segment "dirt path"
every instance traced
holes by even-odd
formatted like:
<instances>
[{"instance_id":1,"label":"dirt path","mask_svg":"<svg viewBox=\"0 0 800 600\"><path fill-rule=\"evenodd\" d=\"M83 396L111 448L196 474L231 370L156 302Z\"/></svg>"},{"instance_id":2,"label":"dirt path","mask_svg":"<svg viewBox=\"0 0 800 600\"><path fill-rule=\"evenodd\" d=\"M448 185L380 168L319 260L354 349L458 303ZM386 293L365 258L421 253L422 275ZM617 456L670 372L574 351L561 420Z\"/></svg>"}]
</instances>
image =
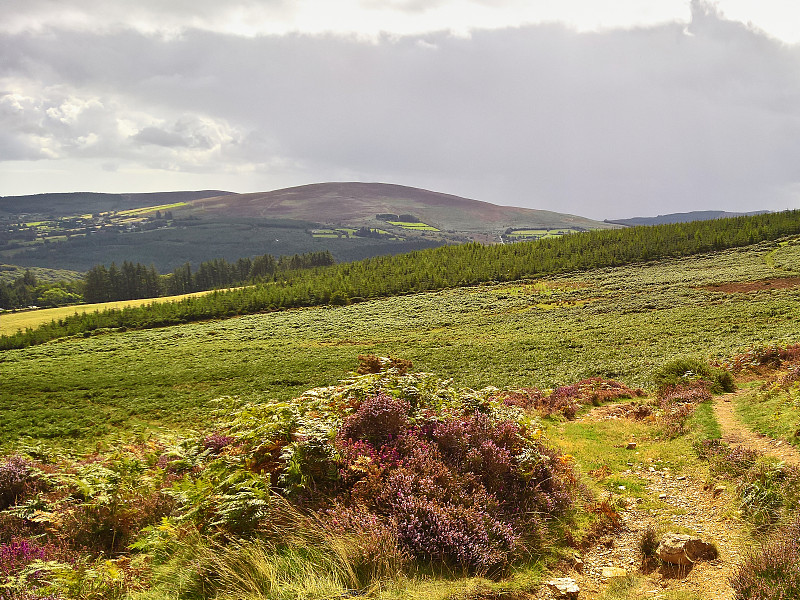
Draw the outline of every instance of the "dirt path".
<instances>
[{"instance_id":1,"label":"dirt path","mask_svg":"<svg viewBox=\"0 0 800 600\"><path fill-rule=\"evenodd\" d=\"M672 474L668 468L658 469L644 462L634 462L624 474L635 475L645 480L648 493L656 505L651 508L643 508L633 500L621 513L622 526L619 531L600 540L599 544L585 551L583 557L583 573L572 571L567 576L574 578L581 589L580 598L590 600L601 597L613 578L604 577L603 567L623 568L627 574L641 573L645 575L627 597L633 599L660 599L674 596L675 592L692 592L696 597L718 600L733 600L733 591L728 582L730 576L746 549L747 541L746 529L730 508L730 490L716 491L706 487L704 480L690 476ZM700 562L688 569L665 565L653 570L641 570L640 541L648 525L659 531L693 532L705 540L715 542L720 554L716 560Z\"/></svg>"},{"instance_id":2,"label":"dirt path","mask_svg":"<svg viewBox=\"0 0 800 600\"><path fill-rule=\"evenodd\" d=\"M583 565L562 575L574 578L581 590L579 598L589 600L600 599L614 578L604 577L604 568L616 567L628 574L643 574L636 588L627 592L629 599L657 599L673 597L676 592L690 592L696 597L717 600L733 600L734 594L729 582L730 575L750 548L747 525L738 517L731 496L735 491L724 486L709 486L701 475L671 473L669 468L660 469L654 464L639 460L633 455L624 474L637 476L646 482L646 489L653 502L640 504L632 500L620 513L622 527L613 534L600 539L594 547L587 549L581 557ZM714 541L720 554L716 560L699 562L690 569L666 566L653 570L642 570L639 544L648 525L660 531L692 532L707 541ZM725 442L733 446L743 445L791 464L800 465L800 452L791 445L754 432L736 418L733 408L737 394L747 393L743 390L714 398L714 409ZM622 417L614 405L595 408L580 419L588 421ZM546 591L537 598L554 598Z\"/></svg>"},{"instance_id":3,"label":"dirt path","mask_svg":"<svg viewBox=\"0 0 800 600\"><path fill-rule=\"evenodd\" d=\"M743 446L756 450L763 454L772 456L786 463L800 466L800 452L793 446L783 441L777 440L751 430L739 421L734 413L734 402L738 395L745 391L739 391L714 398L714 405L715 414L722 430L722 438L725 442L734 447Z\"/></svg>"}]
</instances>

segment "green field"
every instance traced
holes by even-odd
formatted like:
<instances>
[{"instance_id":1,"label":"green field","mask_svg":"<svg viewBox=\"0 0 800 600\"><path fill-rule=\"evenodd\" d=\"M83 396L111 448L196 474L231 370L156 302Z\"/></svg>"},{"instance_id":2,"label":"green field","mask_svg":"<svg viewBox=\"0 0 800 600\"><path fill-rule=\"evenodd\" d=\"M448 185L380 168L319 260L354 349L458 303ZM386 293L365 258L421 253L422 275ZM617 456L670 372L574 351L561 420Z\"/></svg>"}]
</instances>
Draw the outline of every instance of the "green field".
<instances>
[{"instance_id":1,"label":"green field","mask_svg":"<svg viewBox=\"0 0 800 600\"><path fill-rule=\"evenodd\" d=\"M119 211L115 214L118 216L136 216L154 213L158 211L165 211L188 206L188 202L175 202L177 203L164 204L138 208Z\"/></svg>"},{"instance_id":2,"label":"green field","mask_svg":"<svg viewBox=\"0 0 800 600\"><path fill-rule=\"evenodd\" d=\"M142 306L155 302L163 302L176 301L186 298L212 293L212 291L202 291L182 295L165 297L127 300L94 304L87 304L64 306L53 308L47 308L35 310L7 311L0 314L0 335L7 335L28 328L35 328L44 323L64 318L70 315L110 309L120 309L126 307Z\"/></svg>"},{"instance_id":3,"label":"green field","mask_svg":"<svg viewBox=\"0 0 800 600\"><path fill-rule=\"evenodd\" d=\"M389 221L388 222L389 224L405 229L416 231L440 231L439 229L430 225L420 222Z\"/></svg>"},{"instance_id":4,"label":"green field","mask_svg":"<svg viewBox=\"0 0 800 600\"><path fill-rule=\"evenodd\" d=\"M574 229L565 229L524 229L514 230L504 236L513 239L542 239L551 238L574 233L580 233L582 230Z\"/></svg>"},{"instance_id":5,"label":"green field","mask_svg":"<svg viewBox=\"0 0 800 600\"><path fill-rule=\"evenodd\" d=\"M621 380L631 385L649 386L652 370L673 356L688 354L706 358L727 356L757 344L800 339L800 290L794 288L732 294L705 290L698 286L786 276L786 271L768 266L764 259L771 248L743 249L685 259L594 271L547 280L547 285L513 284L465 288L365 302L343 307L309 308L152 330L98 335L84 340L68 340L0 354L0 438L12 443L21 436L49 438L130 435L131 428L156 426L179 429L204 423L209 400L226 394L257 394L282 400L312 386L331 384L354 367L358 353L392 354L413 360L417 369L432 371L468 387L531 385L549 387L597 375Z\"/></svg>"}]
</instances>

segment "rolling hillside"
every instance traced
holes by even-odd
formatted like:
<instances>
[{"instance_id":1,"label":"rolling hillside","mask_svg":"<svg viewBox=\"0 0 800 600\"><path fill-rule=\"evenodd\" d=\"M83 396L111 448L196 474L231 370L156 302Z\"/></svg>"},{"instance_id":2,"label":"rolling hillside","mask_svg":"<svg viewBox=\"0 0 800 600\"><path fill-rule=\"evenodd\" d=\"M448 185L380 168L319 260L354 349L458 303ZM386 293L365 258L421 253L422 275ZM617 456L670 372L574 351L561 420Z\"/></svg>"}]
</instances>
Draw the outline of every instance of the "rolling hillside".
<instances>
[{"instance_id":1,"label":"rolling hillside","mask_svg":"<svg viewBox=\"0 0 800 600\"><path fill-rule=\"evenodd\" d=\"M188 202L195 211L222 216L283 218L315 221L330 224L358 226L375 226L378 222L376 215L385 213L410 214L441 230L477 234L497 235L509 228L526 227L552 229L578 228L585 229L605 229L614 225L578 216L546 211L507 206L501 206L448 194L411 187L382 183L334 182L313 184L259 193L241 194L199 199Z\"/></svg>"}]
</instances>

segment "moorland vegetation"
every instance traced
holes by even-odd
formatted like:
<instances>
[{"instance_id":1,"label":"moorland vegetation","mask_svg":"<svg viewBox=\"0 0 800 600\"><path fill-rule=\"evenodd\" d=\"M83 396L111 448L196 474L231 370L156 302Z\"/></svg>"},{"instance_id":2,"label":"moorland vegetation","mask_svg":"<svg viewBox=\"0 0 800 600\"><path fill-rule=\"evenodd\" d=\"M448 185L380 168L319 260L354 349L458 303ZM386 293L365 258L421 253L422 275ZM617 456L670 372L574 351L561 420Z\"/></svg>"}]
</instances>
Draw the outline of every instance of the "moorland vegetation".
<instances>
[{"instance_id":1,"label":"moorland vegetation","mask_svg":"<svg viewBox=\"0 0 800 600\"><path fill-rule=\"evenodd\" d=\"M475 243L443 247L401 255L380 257L318 269L295 271L267 284L172 302L69 317L9 336L0 336L0 349L19 348L61 337L110 328L145 328L294 307L349 303L354 301L489 282L505 281L620 265L744 246L800 233L800 210L714 221L673 224L623 230L600 230L557 238L506 245L484 246Z\"/></svg>"}]
</instances>

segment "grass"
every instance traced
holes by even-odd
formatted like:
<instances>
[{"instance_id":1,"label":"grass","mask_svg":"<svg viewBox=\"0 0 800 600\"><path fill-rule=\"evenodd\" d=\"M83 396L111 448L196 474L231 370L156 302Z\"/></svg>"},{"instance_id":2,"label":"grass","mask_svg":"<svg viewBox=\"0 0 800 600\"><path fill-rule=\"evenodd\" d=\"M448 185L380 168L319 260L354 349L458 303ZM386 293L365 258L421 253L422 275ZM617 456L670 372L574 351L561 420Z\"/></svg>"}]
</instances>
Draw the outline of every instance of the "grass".
<instances>
[{"instance_id":1,"label":"grass","mask_svg":"<svg viewBox=\"0 0 800 600\"><path fill-rule=\"evenodd\" d=\"M420 222L416 222L390 221L386 221L390 224L404 229L419 231L440 231L439 229L430 225Z\"/></svg>"},{"instance_id":2,"label":"grass","mask_svg":"<svg viewBox=\"0 0 800 600\"><path fill-rule=\"evenodd\" d=\"M175 301L185 298L212 293L212 291L201 291L187 294L167 297L139 299L101 303L75 305L28 311L4 312L0 317L0 334L7 335L12 334L19 330L38 327L41 323L46 323L79 313L79 314L110 309L118 309L145 305L155 302L164 302Z\"/></svg>"},{"instance_id":3,"label":"grass","mask_svg":"<svg viewBox=\"0 0 800 600\"><path fill-rule=\"evenodd\" d=\"M775 389L762 390L757 388L752 388L738 398L734 408L738 418L752 429L768 436L788 442L795 445L800 445L800 438L794 434L800 432L800 388L796 384L787 390Z\"/></svg>"},{"instance_id":4,"label":"grass","mask_svg":"<svg viewBox=\"0 0 800 600\"><path fill-rule=\"evenodd\" d=\"M765 252L748 250L575 274L545 281L474 287L360 303L345 307L304 309L144 331L110 332L84 339L69 339L23 350L0 353L0 437L8 448L42 440L75 449L108 448L118 440L204 427L211 421L209 400L230 393L266 401L289 398L313 386L333 384L356 365L357 354L396 355L414 360L416 370L432 371L475 389L489 385L553 387L595 375L617 378L632 386L652 386L652 372L669 360L687 354L702 358L727 356L766 342L784 343L800 339L800 327L795 318L800 300L797 288L732 295L698 289L700 285L774 277L778 271L765 262ZM703 471L691 447L694 442L721 435L710 403L699 404L689 422L689 434L672 440L657 439L658 433L649 423L620 420L574 422L553 418L540 421L545 434L566 453L571 454L586 483L603 498L610 493L643 500L641 510L665 508L649 494L631 466L646 464L675 473ZM235 555L221 557L201 545L186 548L182 564L161 565L160 587L132 594L135 600L165 600L197 584L184 578L188 566L204 556L227 580L229 597L340 597L357 587L336 556L348 548L315 546L306 552L292 549L281 554L252 551L254 570L247 575ZM419 570L388 578L368 596L382 599L523 597L542 580L546 562L519 565L509 577L496 581ZM613 582L598 598L620 600L648 597L649 580L633 576ZM754 386L748 408L757 407L765 419L781 406L787 424L795 418L778 396L761 401L762 392ZM661 596L675 600L696 600L703 596L685 590L665 589ZM601 479L588 474L604 467L609 474ZM576 536L592 525L585 515ZM552 551L557 554L561 541L554 534ZM636 450L624 449L630 439L638 441ZM291 571L296 581L286 582L284 576Z\"/></svg>"},{"instance_id":5,"label":"grass","mask_svg":"<svg viewBox=\"0 0 800 600\"><path fill-rule=\"evenodd\" d=\"M358 303L349 306L302 309L145 331L114 332L0 354L0 438L10 443L21 437L86 440L130 434L132 428L183 428L197 426L206 418L208 400L224 395L257 393L269 398L286 399L309 387L334 384L344 373L356 367L357 354L397 355L414 361L415 368L454 378L459 385L480 388L488 385L551 387L595 376L618 379L632 386L651 386L651 373L666 361L688 353L700 358L727 356L765 342L783 342L800 339L800 323L795 317L800 299L797 288L734 295L697 289L701 284L771 277L776 272L764 264L762 252L749 250L584 273L549 280L545 286L526 283L458 289ZM544 300L559 307L549 310L536 307Z\"/></svg>"}]
</instances>

